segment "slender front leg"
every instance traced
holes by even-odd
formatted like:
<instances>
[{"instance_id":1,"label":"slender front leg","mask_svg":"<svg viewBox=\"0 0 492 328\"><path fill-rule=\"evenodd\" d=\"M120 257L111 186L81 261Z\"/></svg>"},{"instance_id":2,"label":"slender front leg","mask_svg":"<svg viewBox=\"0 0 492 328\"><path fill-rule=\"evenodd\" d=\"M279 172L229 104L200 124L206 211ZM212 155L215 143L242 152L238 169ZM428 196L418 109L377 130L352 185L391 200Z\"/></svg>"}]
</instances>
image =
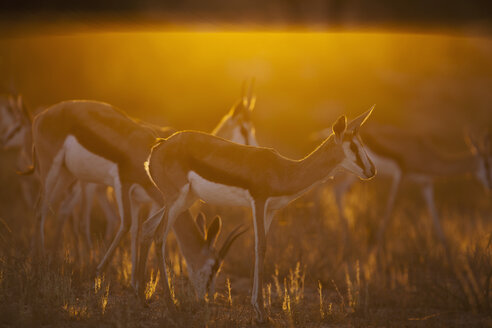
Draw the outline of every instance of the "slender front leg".
<instances>
[{"instance_id":1,"label":"slender front leg","mask_svg":"<svg viewBox=\"0 0 492 328\"><path fill-rule=\"evenodd\" d=\"M139 253L137 270L136 274L137 278L136 283L136 290L137 294L141 301L145 301L145 269L149 250L156 233L157 228L162 220L165 213L165 208L163 207L155 213L150 216L143 224L142 230L142 234L140 242L140 249Z\"/></svg>"},{"instance_id":2,"label":"slender front leg","mask_svg":"<svg viewBox=\"0 0 492 328\"><path fill-rule=\"evenodd\" d=\"M272 210L270 210L266 209L265 222L266 222L265 227L265 236L269 234L268 233L276 211Z\"/></svg>"},{"instance_id":3,"label":"slender front leg","mask_svg":"<svg viewBox=\"0 0 492 328\"><path fill-rule=\"evenodd\" d=\"M82 194L82 218L85 234L85 241L90 253L92 249L92 241L90 229L91 227L91 214L94 197L95 188L98 187L93 183L85 183L81 182Z\"/></svg>"},{"instance_id":4,"label":"slender front leg","mask_svg":"<svg viewBox=\"0 0 492 328\"><path fill-rule=\"evenodd\" d=\"M170 210L167 206L162 219L162 220L156 232L155 243L155 247L156 255L159 267L160 277L164 295L169 311L174 305L169 286L165 257L165 250L167 237L171 223L174 221L170 214L175 211Z\"/></svg>"},{"instance_id":5,"label":"slender front leg","mask_svg":"<svg viewBox=\"0 0 492 328\"><path fill-rule=\"evenodd\" d=\"M105 240L109 240L112 236L114 232L116 224L119 220L118 214L116 212L114 206L110 202L107 192L107 186L103 189L98 189L98 197L96 197L101 208L104 213L107 222L105 234Z\"/></svg>"},{"instance_id":6,"label":"slender front leg","mask_svg":"<svg viewBox=\"0 0 492 328\"><path fill-rule=\"evenodd\" d=\"M99 265L98 264L97 271L100 273L105 269L109 261L112 257L121 239L128 230L129 230L131 222L131 210L130 193L129 186L125 184L120 185L115 183L115 190L116 198L120 212L120 226L118 231L110 246Z\"/></svg>"},{"instance_id":7,"label":"slender front leg","mask_svg":"<svg viewBox=\"0 0 492 328\"><path fill-rule=\"evenodd\" d=\"M393 213L394 206L397 194L399 189L401 179L401 175L399 172L393 176L392 184L390 190L383 219L381 223L378 231L377 240L377 248L379 249L382 244L383 238L384 238L384 234L390 219Z\"/></svg>"},{"instance_id":8,"label":"slender front leg","mask_svg":"<svg viewBox=\"0 0 492 328\"><path fill-rule=\"evenodd\" d=\"M53 184L51 189L45 188L42 197L41 211L38 215L40 218L39 224L40 238L40 245L39 249L43 255L44 254L45 248L45 239L44 228L50 205L54 207L55 212L58 212L60 204L63 200L68 190L73 182L73 177L64 169L60 168L56 182Z\"/></svg>"},{"instance_id":9,"label":"slender front leg","mask_svg":"<svg viewBox=\"0 0 492 328\"><path fill-rule=\"evenodd\" d=\"M338 188L335 187L333 191L334 192L335 200L338 212L339 221L342 226L343 232L344 255L346 255L345 253L347 252L350 241L349 229L348 220L345 215L344 210L344 198L346 191L346 189Z\"/></svg>"},{"instance_id":10,"label":"slender front leg","mask_svg":"<svg viewBox=\"0 0 492 328\"><path fill-rule=\"evenodd\" d=\"M76 183L72 186L71 190L62 202L62 203L58 212L59 212L56 231L55 236L55 243L53 248L55 252L61 249L60 244L63 238L62 233L67 219L71 217L75 210L76 205L80 202L81 197L80 188L80 183Z\"/></svg>"},{"instance_id":11,"label":"slender front leg","mask_svg":"<svg viewBox=\"0 0 492 328\"><path fill-rule=\"evenodd\" d=\"M72 211L70 215L72 220L69 220L70 231L72 238L74 246L74 257L81 265L83 262L83 255L81 251L80 244L81 219L81 210L80 206L75 206Z\"/></svg>"},{"instance_id":12,"label":"slender front leg","mask_svg":"<svg viewBox=\"0 0 492 328\"><path fill-rule=\"evenodd\" d=\"M257 321L264 322L266 318L266 315L264 307L262 290L263 280L264 260L266 249L266 243L265 224L264 220L266 216L265 209L266 211L265 201L261 200L253 201L252 209L255 237L255 261L254 274L253 287L251 301L255 311Z\"/></svg>"},{"instance_id":13,"label":"slender front leg","mask_svg":"<svg viewBox=\"0 0 492 328\"><path fill-rule=\"evenodd\" d=\"M167 237L170 230L173 226L175 221L181 213L192 205L194 201L194 197L190 192L190 185L188 184L181 189L176 200L169 202L164 213L163 219L159 225L156 232L156 254L159 264L160 275L163 287L163 291L168 304L168 309L172 309L174 305L169 288L166 266L165 255L166 255L165 250Z\"/></svg>"},{"instance_id":14,"label":"slender front leg","mask_svg":"<svg viewBox=\"0 0 492 328\"><path fill-rule=\"evenodd\" d=\"M131 197L132 204L131 209L131 226L130 230L131 236L131 259L132 263L131 276L131 285L136 289L136 275L138 259L139 252L138 254L139 237L140 223L139 217L141 206L141 204L136 204L135 197ZM132 190L129 194L133 194Z\"/></svg>"},{"instance_id":15,"label":"slender front leg","mask_svg":"<svg viewBox=\"0 0 492 328\"><path fill-rule=\"evenodd\" d=\"M434 194L434 189L432 183L429 183L422 187L422 193L425 201L428 208L429 212L434 228L436 234L439 240L444 246L447 251L447 244L446 240L439 218L435 205Z\"/></svg>"}]
</instances>

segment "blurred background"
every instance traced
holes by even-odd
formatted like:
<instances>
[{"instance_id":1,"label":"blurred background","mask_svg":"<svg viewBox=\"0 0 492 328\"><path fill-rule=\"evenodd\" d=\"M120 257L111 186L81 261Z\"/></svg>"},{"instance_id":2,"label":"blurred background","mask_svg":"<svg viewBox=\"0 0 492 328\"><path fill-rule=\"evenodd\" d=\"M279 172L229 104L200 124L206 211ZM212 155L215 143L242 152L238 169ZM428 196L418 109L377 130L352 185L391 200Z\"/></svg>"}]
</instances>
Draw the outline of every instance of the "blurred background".
<instances>
[{"instance_id":1,"label":"blurred background","mask_svg":"<svg viewBox=\"0 0 492 328\"><path fill-rule=\"evenodd\" d=\"M428 135L456 150L463 150L462 133L464 125L483 128L491 125L492 79L491 4L487 1L452 2L446 1L395 3L386 0L370 1L255 1L211 1L205 5L199 1L125 1L43 1L3 1L0 6L0 92L21 92L32 110L68 99L94 99L108 102L139 118L181 129L211 130L240 94L242 81L254 77L256 81L257 105L254 119L260 144L274 146L287 156L301 156L313 146L309 138L312 132L330 126L339 114L345 113L352 117L377 103L373 121L390 123Z\"/></svg>"}]
</instances>

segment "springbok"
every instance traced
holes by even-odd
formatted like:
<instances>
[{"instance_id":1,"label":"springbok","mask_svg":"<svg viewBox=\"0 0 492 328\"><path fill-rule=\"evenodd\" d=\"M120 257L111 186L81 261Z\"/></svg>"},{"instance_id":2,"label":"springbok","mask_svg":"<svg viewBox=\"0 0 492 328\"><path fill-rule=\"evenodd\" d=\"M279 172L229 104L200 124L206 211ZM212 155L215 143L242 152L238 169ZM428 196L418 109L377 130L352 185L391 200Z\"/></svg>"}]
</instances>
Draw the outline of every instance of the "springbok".
<instances>
[{"instance_id":1,"label":"springbok","mask_svg":"<svg viewBox=\"0 0 492 328\"><path fill-rule=\"evenodd\" d=\"M256 97L254 93L254 78L250 81L244 81L243 83L241 96L226 115L224 115L217 126L213 129L212 134L225 138L237 143L256 146L257 144L254 127L251 118L251 113L254 109L256 101ZM106 186L89 183L81 183L82 188L81 193L85 200L90 200L94 199L94 194L98 195L97 199L100 203L108 220L108 225L114 226L114 218L115 214L103 193L106 191L100 188ZM143 126L152 130L157 137L164 138L169 136L177 131L171 127L163 127L137 119L134 120ZM91 201L85 201L83 207L82 216L84 224L86 237L86 242L91 248L90 229L90 221ZM151 200L146 196L141 193L134 193L135 202L140 205ZM64 212L70 212L77 202L66 202L70 204L65 207ZM107 229L106 239L108 239L110 232L114 229ZM135 235L137 229L133 226L132 232Z\"/></svg>"},{"instance_id":2,"label":"springbok","mask_svg":"<svg viewBox=\"0 0 492 328\"><path fill-rule=\"evenodd\" d=\"M489 191L492 187L492 153L490 147L490 137L486 136L479 140L466 134L465 140L470 150L469 154L457 154L453 155L445 154L431 144L424 138L409 134L390 126L368 126L362 134L367 152L373 161L378 171L378 176L391 178L391 184L384 215L379 227L376 243L380 246L393 211L396 197L402 181L409 181L418 184L428 209L436 235L448 252L446 240L440 221L434 198L434 182L439 179L469 174L474 176ZM340 220L344 228L344 232L347 240L348 234L348 224L343 212L343 202L344 196L356 180L346 174L342 174L334 179L333 188ZM328 131L324 130L319 136L326 135Z\"/></svg>"},{"instance_id":3,"label":"springbok","mask_svg":"<svg viewBox=\"0 0 492 328\"><path fill-rule=\"evenodd\" d=\"M32 118L23 101L22 97L19 95L15 98L10 95L7 97L0 97L0 144L4 150L16 149L17 170L21 172L27 168L31 163L32 143ZM91 183L79 183L73 186L71 194L66 197L66 202L61 207L60 223L57 225L56 242L60 241L61 232L65 220L72 215L75 204L81 203L82 198L93 200L95 194L101 208L108 219L108 227L113 227L115 220L115 214L111 204L110 204L105 196L107 187ZM20 180L21 191L28 208L33 208L34 204L34 196L39 184L36 177L24 176ZM81 212L84 221L88 221L92 201L86 201L84 205L86 209ZM91 248L90 226L86 225L85 233L86 237L86 242ZM108 238L112 229L110 228L106 230L106 237Z\"/></svg>"},{"instance_id":4,"label":"springbok","mask_svg":"<svg viewBox=\"0 0 492 328\"><path fill-rule=\"evenodd\" d=\"M161 255L165 255L165 242L169 231L177 217L198 199L212 204L234 206L246 206L252 209L255 238L255 256L254 279L251 302L254 307L257 320L262 322L265 318L262 296L262 286L263 266L266 247L266 237L275 211L281 209L315 185L328 179L341 169L345 169L364 179L371 179L375 173L375 168L365 151L358 133L359 128L371 114L373 107L347 125L345 116L340 117L333 126L333 134L311 153L301 160L292 160L282 156L273 149L239 145L215 136L199 132L189 131L179 132L166 139L162 139L154 145L146 165L148 175L161 193L165 205L162 215L155 214L144 223L141 250L146 251L154 238ZM165 277L165 260L163 256L159 262L163 281L168 281ZM138 273L143 272L140 268L145 266L145 259L141 255ZM170 305L169 286L163 283L168 301Z\"/></svg>"},{"instance_id":5,"label":"springbok","mask_svg":"<svg viewBox=\"0 0 492 328\"><path fill-rule=\"evenodd\" d=\"M154 129L134 121L122 112L107 104L93 101L65 101L51 107L36 117L33 124L34 156L42 186L42 202L38 213L41 235L41 244L44 244L44 223L49 205L56 210L63 198L64 191L77 181L94 182L109 186L114 189L121 221L118 233L98 266L99 273L104 269L126 231L132 228L132 283L135 287L135 271L138 255L137 249L139 222L137 213L138 207L131 198L140 198L140 202L151 201L157 204L161 203L160 194L148 178L143 165L149 154L156 137ZM254 104L251 92L248 97L244 97L226 116L217 129L217 133L230 133L231 128L238 131L230 134L237 137L236 142L257 142L248 116ZM200 298L206 288L196 286L210 286L211 277L216 276L225 255L223 250L231 247L226 244L221 251L215 252L215 248L199 250L206 260L201 262L206 268L199 268L192 260L185 259L195 274L189 274ZM177 231L197 229L189 213L184 213L177 224ZM187 243L182 238L178 243L183 254ZM233 240L241 231L235 230L228 240ZM180 239L179 232L176 232L177 239ZM180 225L186 228L179 229Z\"/></svg>"}]
</instances>

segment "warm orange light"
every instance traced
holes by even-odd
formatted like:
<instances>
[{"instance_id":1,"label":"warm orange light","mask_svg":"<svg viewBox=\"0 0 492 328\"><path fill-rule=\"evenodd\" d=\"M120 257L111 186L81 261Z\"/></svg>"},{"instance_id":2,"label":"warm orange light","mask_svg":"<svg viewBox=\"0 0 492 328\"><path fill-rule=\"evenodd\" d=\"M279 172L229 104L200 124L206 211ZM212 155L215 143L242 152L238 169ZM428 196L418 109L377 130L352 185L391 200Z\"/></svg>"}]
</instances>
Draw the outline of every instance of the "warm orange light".
<instances>
[{"instance_id":1,"label":"warm orange light","mask_svg":"<svg viewBox=\"0 0 492 328\"><path fill-rule=\"evenodd\" d=\"M34 35L0 40L0 75L6 85L14 85L33 105L47 105L70 98L87 98L107 101L138 117L160 124L171 124L179 129L189 128L209 131L240 94L241 83L245 78L256 77L257 101L255 120L259 137L265 143L279 147L279 140L290 145L306 145L311 132L327 127L341 113L356 114L377 102L374 120L412 126L427 131L431 129L456 131L460 138L462 122L477 120L489 111L492 70L492 42L486 38L375 32L298 33L292 32L195 32L129 31L118 32L98 31L57 35Z\"/></svg>"}]
</instances>

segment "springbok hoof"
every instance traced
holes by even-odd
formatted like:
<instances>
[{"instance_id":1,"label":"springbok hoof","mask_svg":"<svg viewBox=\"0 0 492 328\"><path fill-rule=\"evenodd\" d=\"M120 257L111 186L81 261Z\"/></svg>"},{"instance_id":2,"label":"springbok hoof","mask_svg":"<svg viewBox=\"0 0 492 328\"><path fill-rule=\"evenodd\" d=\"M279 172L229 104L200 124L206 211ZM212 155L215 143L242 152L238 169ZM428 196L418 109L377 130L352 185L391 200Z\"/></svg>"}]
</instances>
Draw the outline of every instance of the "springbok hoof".
<instances>
[{"instance_id":1,"label":"springbok hoof","mask_svg":"<svg viewBox=\"0 0 492 328\"><path fill-rule=\"evenodd\" d=\"M254 321L254 326L261 327L263 327L274 326L274 322L272 318L266 314L263 314L261 317L257 315L255 316Z\"/></svg>"},{"instance_id":2,"label":"springbok hoof","mask_svg":"<svg viewBox=\"0 0 492 328\"><path fill-rule=\"evenodd\" d=\"M264 308L261 308L254 305L255 314L255 318L254 320L256 325L259 326L267 326L271 324L272 322L271 318L268 316Z\"/></svg>"},{"instance_id":3,"label":"springbok hoof","mask_svg":"<svg viewBox=\"0 0 492 328\"><path fill-rule=\"evenodd\" d=\"M102 276L104 273L104 268L102 268L99 266L97 266L95 270L96 277L97 276Z\"/></svg>"}]
</instances>

